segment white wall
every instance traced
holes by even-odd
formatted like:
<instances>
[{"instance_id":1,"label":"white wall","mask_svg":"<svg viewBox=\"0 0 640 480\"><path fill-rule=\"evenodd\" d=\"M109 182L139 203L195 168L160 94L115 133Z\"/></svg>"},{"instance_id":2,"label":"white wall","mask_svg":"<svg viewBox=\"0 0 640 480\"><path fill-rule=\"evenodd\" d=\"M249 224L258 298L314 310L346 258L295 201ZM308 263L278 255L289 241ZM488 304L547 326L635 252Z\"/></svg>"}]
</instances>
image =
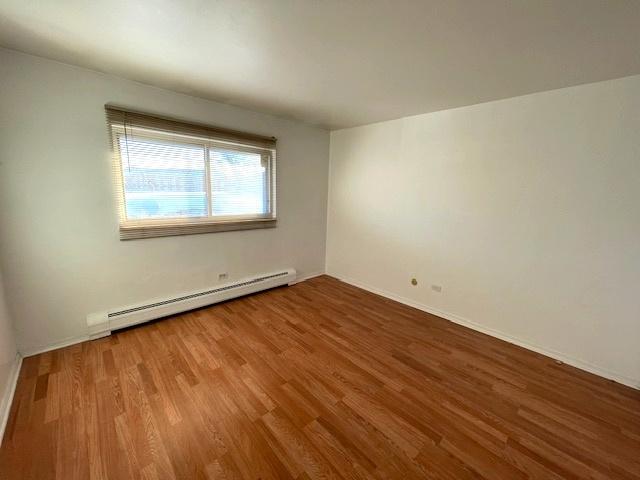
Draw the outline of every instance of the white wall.
<instances>
[{"instance_id":1,"label":"white wall","mask_svg":"<svg viewBox=\"0 0 640 480\"><path fill-rule=\"evenodd\" d=\"M0 399L2 399L11 368L14 364L17 352L13 329L5 299L2 276L0 273Z\"/></svg>"},{"instance_id":2,"label":"white wall","mask_svg":"<svg viewBox=\"0 0 640 480\"><path fill-rule=\"evenodd\" d=\"M0 444L8 416L13 384L17 370L18 362L16 345L14 337L13 329L5 299L2 276L0 271Z\"/></svg>"},{"instance_id":3,"label":"white wall","mask_svg":"<svg viewBox=\"0 0 640 480\"><path fill-rule=\"evenodd\" d=\"M0 49L0 265L4 273L7 299L13 314L19 348L25 352L86 334L85 316L91 312L217 284L218 272L228 272L230 279L292 266L303 276L324 271L325 254L327 177L328 173L329 132L292 121L162 90L106 75L10 51ZM103 106L107 102L230 128L278 137L278 228L208 234L127 241L119 241L112 183L108 138Z\"/></svg>"},{"instance_id":4,"label":"white wall","mask_svg":"<svg viewBox=\"0 0 640 480\"><path fill-rule=\"evenodd\" d=\"M332 132L328 220L327 273L445 315L460 322L474 322L474 327L534 348L631 385L640 386L640 75L623 79L553 91ZM442 294L430 289L431 284L442 285ZM417 287L410 286L411 276L419 280Z\"/></svg>"}]
</instances>

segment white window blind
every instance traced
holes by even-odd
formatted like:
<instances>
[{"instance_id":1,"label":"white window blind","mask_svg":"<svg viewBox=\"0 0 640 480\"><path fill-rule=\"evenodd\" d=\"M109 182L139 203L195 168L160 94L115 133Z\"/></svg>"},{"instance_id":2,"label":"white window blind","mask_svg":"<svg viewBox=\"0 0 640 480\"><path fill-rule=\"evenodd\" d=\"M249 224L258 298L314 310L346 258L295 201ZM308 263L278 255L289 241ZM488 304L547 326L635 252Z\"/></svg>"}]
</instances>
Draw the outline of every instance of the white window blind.
<instances>
[{"instance_id":1,"label":"white window blind","mask_svg":"<svg viewBox=\"0 0 640 480\"><path fill-rule=\"evenodd\" d=\"M114 153L114 174L120 218L120 237L124 239L211 232L275 226L275 139L271 138L153 116L106 106Z\"/></svg>"}]
</instances>

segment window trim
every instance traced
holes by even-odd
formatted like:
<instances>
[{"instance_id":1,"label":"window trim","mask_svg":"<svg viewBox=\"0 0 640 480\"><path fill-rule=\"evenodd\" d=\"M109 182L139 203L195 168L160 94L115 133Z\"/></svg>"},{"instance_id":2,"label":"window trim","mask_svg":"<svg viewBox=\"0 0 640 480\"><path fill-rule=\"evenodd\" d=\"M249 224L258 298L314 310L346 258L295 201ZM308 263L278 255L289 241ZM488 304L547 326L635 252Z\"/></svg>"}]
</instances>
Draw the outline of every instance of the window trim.
<instances>
[{"instance_id":1,"label":"window trim","mask_svg":"<svg viewBox=\"0 0 640 480\"><path fill-rule=\"evenodd\" d=\"M131 224L119 226L120 240L124 240L170 236L174 236L196 234L220 232L255 229L272 228L276 227L276 219L252 219L243 221L235 220L231 221L199 222L175 222L170 225L166 223L153 225L152 224L136 225Z\"/></svg>"},{"instance_id":2,"label":"window trim","mask_svg":"<svg viewBox=\"0 0 640 480\"><path fill-rule=\"evenodd\" d=\"M121 240L207 233L276 227L276 153L274 137L266 137L197 124L188 123L172 119L130 111L106 105L107 118L112 147L114 181L117 198L119 221L119 231ZM207 217L172 217L137 220L127 220L122 157L120 153L119 138L129 132L133 132L144 138L163 140L173 140L181 143L197 145L204 147L205 163L205 184L207 199ZM209 153L211 149L235 150L260 154L266 163L267 175L266 181L268 213L213 217L211 213L212 205L210 169L211 160Z\"/></svg>"}]
</instances>

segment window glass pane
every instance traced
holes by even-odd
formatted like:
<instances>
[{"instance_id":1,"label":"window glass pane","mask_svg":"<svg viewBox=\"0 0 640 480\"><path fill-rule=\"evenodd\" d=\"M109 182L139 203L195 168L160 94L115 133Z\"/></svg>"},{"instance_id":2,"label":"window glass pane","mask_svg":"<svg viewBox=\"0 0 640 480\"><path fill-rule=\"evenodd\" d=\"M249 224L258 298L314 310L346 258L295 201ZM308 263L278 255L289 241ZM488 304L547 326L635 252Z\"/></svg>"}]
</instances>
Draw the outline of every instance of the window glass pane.
<instances>
[{"instance_id":1,"label":"window glass pane","mask_svg":"<svg viewBox=\"0 0 640 480\"><path fill-rule=\"evenodd\" d=\"M196 145L175 143L166 141L121 135L118 139L121 154L127 219L145 219L175 217L196 217L207 216L207 199L205 185L204 147Z\"/></svg>"},{"instance_id":2,"label":"window glass pane","mask_svg":"<svg viewBox=\"0 0 640 480\"><path fill-rule=\"evenodd\" d=\"M267 169L262 164L262 156L256 153L217 149L209 149L210 160L212 199L212 212L213 216L230 215L263 214L268 213Z\"/></svg>"}]
</instances>

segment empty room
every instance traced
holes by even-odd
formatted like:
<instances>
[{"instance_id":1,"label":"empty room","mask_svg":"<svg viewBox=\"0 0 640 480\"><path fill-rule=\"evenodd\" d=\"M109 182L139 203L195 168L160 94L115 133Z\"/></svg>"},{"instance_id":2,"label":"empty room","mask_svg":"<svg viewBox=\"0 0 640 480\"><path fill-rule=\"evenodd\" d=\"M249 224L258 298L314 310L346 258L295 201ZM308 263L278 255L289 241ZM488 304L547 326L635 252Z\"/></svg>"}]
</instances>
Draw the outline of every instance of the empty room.
<instances>
[{"instance_id":1,"label":"empty room","mask_svg":"<svg viewBox=\"0 0 640 480\"><path fill-rule=\"evenodd\" d=\"M0 0L0 480L338 479L507 479L640 479L640 0Z\"/></svg>"}]
</instances>

